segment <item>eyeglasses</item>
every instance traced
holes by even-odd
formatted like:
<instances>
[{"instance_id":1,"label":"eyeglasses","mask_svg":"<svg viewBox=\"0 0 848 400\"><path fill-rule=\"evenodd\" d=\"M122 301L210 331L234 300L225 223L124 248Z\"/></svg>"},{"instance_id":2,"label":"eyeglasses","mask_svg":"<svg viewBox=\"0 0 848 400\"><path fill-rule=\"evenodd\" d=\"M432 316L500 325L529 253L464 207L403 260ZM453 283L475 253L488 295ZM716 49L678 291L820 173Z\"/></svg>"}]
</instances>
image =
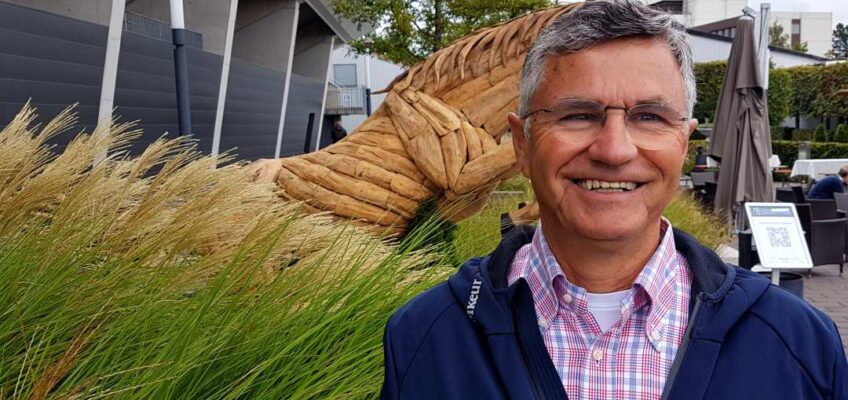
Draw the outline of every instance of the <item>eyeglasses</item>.
<instances>
[{"instance_id":1,"label":"eyeglasses","mask_svg":"<svg viewBox=\"0 0 848 400\"><path fill-rule=\"evenodd\" d=\"M535 123L548 127L565 142L572 144L585 144L595 139L607 121L607 110L616 109L624 111L625 130L631 143L638 147L648 150L659 150L667 148L678 140L685 138L683 125L688 119L682 116L675 108L659 103L640 104L630 108L606 107L591 100L569 99L560 102L552 108L541 108L522 115L522 119L533 117Z\"/></svg>"}]
</instances>

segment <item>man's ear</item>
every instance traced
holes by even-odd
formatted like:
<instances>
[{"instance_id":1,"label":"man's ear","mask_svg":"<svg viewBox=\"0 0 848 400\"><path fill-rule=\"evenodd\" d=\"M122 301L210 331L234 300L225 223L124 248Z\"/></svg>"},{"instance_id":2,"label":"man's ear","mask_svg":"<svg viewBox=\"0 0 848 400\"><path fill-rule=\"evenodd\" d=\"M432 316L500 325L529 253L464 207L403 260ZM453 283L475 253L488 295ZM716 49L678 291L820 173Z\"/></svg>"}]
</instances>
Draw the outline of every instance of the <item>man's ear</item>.
<instances>
[{"instance_id":1,"label":"man's ear","mask_svg":"<svg viewBox=\"0 0 848 400\"><path fill-rule=\"evenodd\" d=\"M688 153L688 147L689 139L696 129L698 125L698 119L692 118L686 122L687 125L685 134L684 143L682 147L682 155L685 159Z\"/></svg>"},{"instance_id":2,"label":"man's ear","mask_svg":"<svg viewBox=\"0 0 848 400\"><path fill-rule=\"evenodd\" d=\"M522 173L525 177L530 178L528 150L530 144L524 133L524 121L516 113L509 113L507 117L512 134L512 142L516 156L517 162Z\"/></svg>"}]
</instances>

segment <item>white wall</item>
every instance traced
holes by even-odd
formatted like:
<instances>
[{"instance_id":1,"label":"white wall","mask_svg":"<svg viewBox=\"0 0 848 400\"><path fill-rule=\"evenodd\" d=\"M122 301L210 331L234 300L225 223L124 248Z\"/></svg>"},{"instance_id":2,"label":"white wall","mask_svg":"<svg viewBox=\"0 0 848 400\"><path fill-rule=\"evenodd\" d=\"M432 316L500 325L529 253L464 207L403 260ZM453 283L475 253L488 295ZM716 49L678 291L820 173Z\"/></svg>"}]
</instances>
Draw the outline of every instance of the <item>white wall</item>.
<instances>
[{"instance_id":1,"label":"white wall","mask_svg":"<svg viewBox=\"0 0 848 400\"><path fill-rule=\"evenodd\" d=\"M832 13L828 12L796 12L774 11L770 13L769 27L775 22L783 26L783 32L791 37L791 25L792 19L801 19L801 36L800 41L808 43L808 53L823 56L826 52L832 48Z\"/></svg>"},{"instance_id":2,"label":"white wall","mask_svg":"<svg viewBox=\"0 0 848 400\"><path fill-rule=\"evenodd\" d=\"M738 16L742 14L742 9L747 6L747 0L688 0L686 6L686 11L689 16L688 26L697 26Z\"/></svg>"},{"instance_id":3,"label":"white wall","mask_svg":"<svg viewBox=\"0 0 848 400\"><path fill-rule=\"evenodd\" d=\"M370 64L371 78L371 87L372 91L378 91L386 88L393 79L405 70L402 66L389 62L380 59L375 56L371 56ZM354 54L349 54L349 46L342 46L334 50L332 57L332 64L357 64L357 78L358 84L364 86L366 81L365 76L365 56L361 56ZM342 124L348 132L351 132L363 122L368 117L365 115L347 115L342 117ZM376 94L371 96L372 104L372 111L376 110L382 102L386 95L384 94ZM330 79L333 78L331 69L330 74Z\"/></svg>"},{"instance_id":4,"label":"white wall","mask_svg":"<svg viewBox=\"0 0 848 400\"><path fill-rule=\"evenodd\" d=\"M694 35L690 35L690 41L693 52L693 58L696 63L724 60L727 60L730 54L732 42L723 40ZM775 67L782 68L800 65L809 65L821 63L821 61L817 60L801 55L788 52L782 52L771 50L771 60Z\"/></svg>"}]
</instances>

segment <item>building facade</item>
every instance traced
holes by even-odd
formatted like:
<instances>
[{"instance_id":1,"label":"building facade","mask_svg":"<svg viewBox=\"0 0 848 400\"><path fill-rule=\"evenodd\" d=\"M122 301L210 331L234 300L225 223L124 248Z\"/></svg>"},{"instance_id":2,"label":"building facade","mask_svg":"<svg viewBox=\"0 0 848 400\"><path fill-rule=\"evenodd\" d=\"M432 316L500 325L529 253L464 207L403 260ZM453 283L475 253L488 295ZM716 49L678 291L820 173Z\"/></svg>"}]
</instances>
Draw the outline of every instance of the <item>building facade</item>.
<instances>
[{"instance_id":1,"label":"building facade","mask_svg":"<svg viewBox=\"0 0 848 400\"><path fill-rule=\"evenodd\" d=\"M671 13L681 22L695 30L733 38L735 31L735 20L742 15L742 11L748 4L748 0L662 0L650 2L653 6ZM783 28L783 32L788 38L788 45L795 46L806 41L808 48L807 53L818 56L824 56L832 47L832 12L801 12L770 10L768 25L778 24Z\"/></svg>"},{"instance_id":2,"label":"building facade","mask_svg":"<svg viewBox=\"0 0 848 400\"><path fill-rule=\"evenodd\" d=\"M353 93L348 95L354 106L347 110L337 110L346 131L351 132L367 118L366 88L372 92L379 92L386 88L392 81L396 77L405 71L404 67L381 59L372 55L357 55L347 46L343 46L333 51L332 60L331 81L340 93ZM385 93L371 93L370 106L372 111L377 109L385 97ZM328 99L330 98L333 88L328 93ZM328 113L336 111L328 108Z\"/></svg>"},{"instance_id":3,"label":"building facade","mask_svg":"<svg viewBox=\"0 0 848 400\"><path fill-rule=\"evenodd\" d=\"M187 39L192 131L200 150L209 155L229 151L246 160L293 155L318 148L333 49L367 32L371 28L350 23L333 16L330 0L183 0ZM82 128L90 132L99 121L114 115L124 122L137 120L145 135L133 145L131 152L141 151L147 144L167 133L170 138L179 134L169 4L168 0L0 0L0 126L5 125L28 100L37 107L41 122L49 119L68 105L75 103L80 122L69 134L53 139L58 151Z\"/></svg>"}]
</instances>

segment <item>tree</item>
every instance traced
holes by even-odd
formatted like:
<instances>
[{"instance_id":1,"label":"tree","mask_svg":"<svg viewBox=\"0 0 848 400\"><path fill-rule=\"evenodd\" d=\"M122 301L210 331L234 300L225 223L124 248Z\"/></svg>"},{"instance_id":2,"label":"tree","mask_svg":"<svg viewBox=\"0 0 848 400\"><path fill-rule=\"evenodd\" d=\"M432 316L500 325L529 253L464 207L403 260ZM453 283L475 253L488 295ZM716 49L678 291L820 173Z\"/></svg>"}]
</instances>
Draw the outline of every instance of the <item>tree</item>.
<instances>
[{"instance_id":1,"label":"tree","mask_svg":"<svg viewBox=\"0 0 848 400\"><path fill-rule=\"evenodd\" d=\"M832 141L843 143L848 143L848 125L844 124L839 124L834 135L834 140Z\"/></svg>"},{"instance_id":2,"label":"tree","mask_svg":"<svg viewBox=\"0 0 848 400\"><path fill-rule=\"evenodd\" d=\"M776 21L769 27L769 41L770 45L783 48L789 48L789 38L788 34L783 34L783 26Z\"/></svg>"},{"instance_id":3,"label":"tree","mask_svg":"<svg viewBox=\"0 0 848 400\"><path fill-rule=\"evenodd\" d=\"M808 44L805 40L805 42L801 42L797 44L791 46L792 50L805 53L808 52Z\"/></svg>"},{"instance_id":4,"label":"tree","mask_svg":"<svg viewBox=\"0 0 848 400\"><path fill-rule=\"evenodd\" d=\"M790 44L790 40L789 35L784 33L784 28L776 20L769 28L769 39L770 45L778 47L806 53L808 50L808 46L807 42L802 42L795 44Z\"/></svg>"},{"instance_id":5,"label":"tree","mask_svg":"<svg viewBox=\"0 0 848 400\"><path fill-rule=\"evenodd\" d=\"M838 23L836 27L833 31L832 40L832 50L833 58L848 58L848 26L842 23Z\"/></svg>"},{"instance_id":6,"label":"tree","mask_svg":"<svg viewBox=\"0 0 848 400\"><path fill-rule=\"evenodd\" d=\"M792 103L792 96L793 76L788 69L769 69L769 88L767 92L768 116L770 126L779 128L781 122L786 118L790 116L790 111Z\"/></svg>"},{"instance_id":7,"label":"tree","mask_svg":"<svg viewBox=\"0 0 848 400\"><path fill-rule=\"evenodd\" d=\"M824 124L818 124L813 133L813 142L828 142L828 132Z\"/></svg>"},{"instance_id":8,"label":"tree","mask_svg":"<svg viewBox=\"0 0 848 400\"><path fill-rule=\"evenodd\" d=\"M511 0L505 1L471 0L333 0L332 5L337 14L355 23L375 25L375 30L370 34L349 44L358 53L363 54L369 50L387 60L407 66L411 66L458 39L478 29L521 16L531 11L552 5L551 0Z\"/></svg>"}]
</instances>

